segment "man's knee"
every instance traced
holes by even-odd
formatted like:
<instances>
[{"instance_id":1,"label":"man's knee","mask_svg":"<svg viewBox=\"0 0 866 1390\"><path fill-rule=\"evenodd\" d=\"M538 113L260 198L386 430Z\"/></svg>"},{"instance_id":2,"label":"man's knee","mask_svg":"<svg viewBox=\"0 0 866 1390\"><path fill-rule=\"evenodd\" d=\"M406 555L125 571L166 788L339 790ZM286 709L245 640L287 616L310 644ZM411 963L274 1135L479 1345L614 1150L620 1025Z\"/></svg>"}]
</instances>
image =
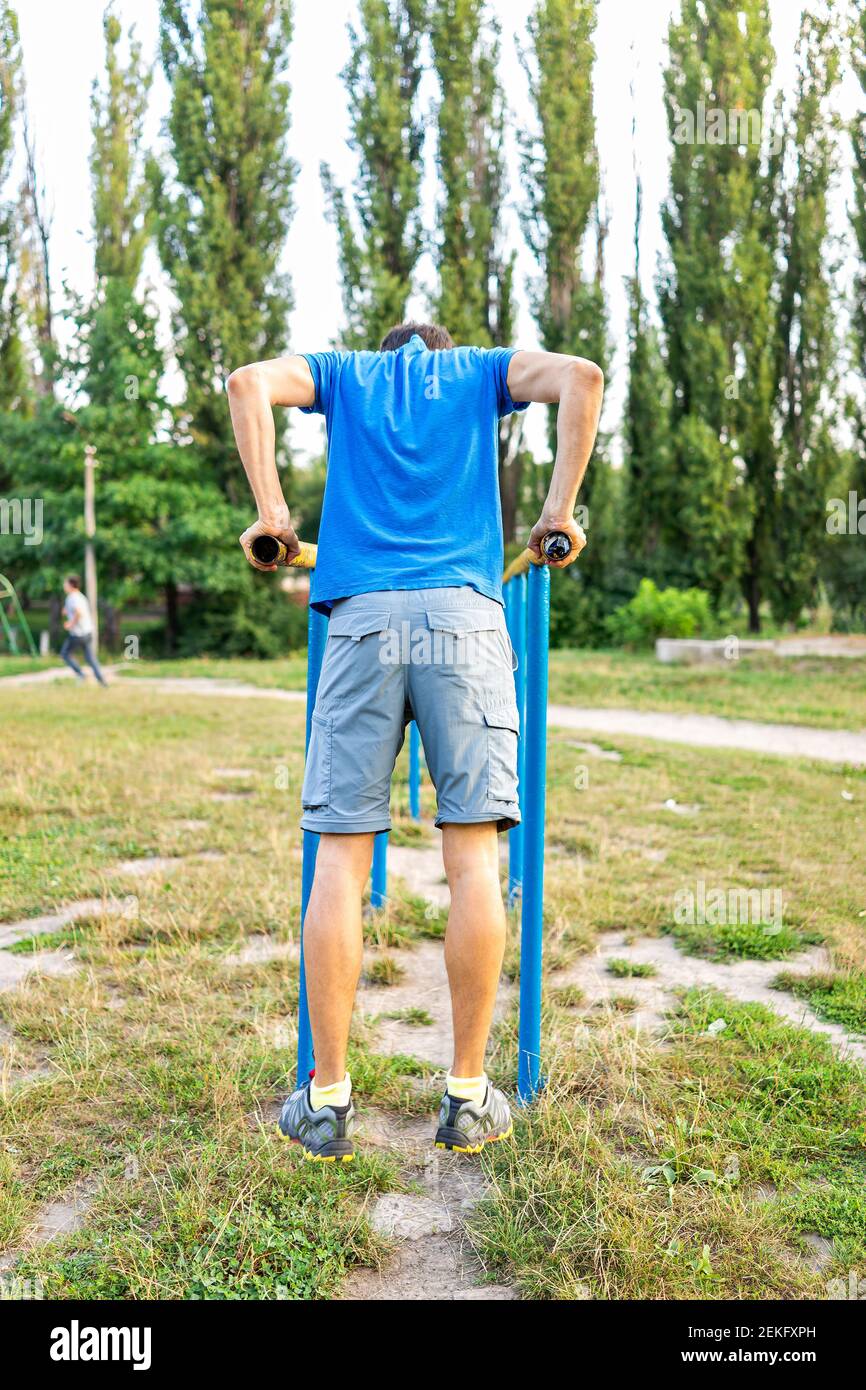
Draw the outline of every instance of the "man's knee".
<instances>
[{"instance_id":1,"label":"man's knee","mask_svg":"<svg viewBox=\"0 0 866 1390\"><path fill-rule=\"evenodd\" d=\"M345 834L321 833L319 841L316 863L316 875L339 876L352 879L361 889L371 871L374 837L373 833Z\"/></svg>"},{"instance_id":2,"label":"man's knee","mask_svg":"<svg viewBox=\"0 0 866 1390\"><path fill-rule=\"evenodd\" d=\"M443 826L443 860L449 885L468 875L493 877L498 882L499 869L498 838L495 821L478 824L447 824Z\"/></svg>"}]
</instances>

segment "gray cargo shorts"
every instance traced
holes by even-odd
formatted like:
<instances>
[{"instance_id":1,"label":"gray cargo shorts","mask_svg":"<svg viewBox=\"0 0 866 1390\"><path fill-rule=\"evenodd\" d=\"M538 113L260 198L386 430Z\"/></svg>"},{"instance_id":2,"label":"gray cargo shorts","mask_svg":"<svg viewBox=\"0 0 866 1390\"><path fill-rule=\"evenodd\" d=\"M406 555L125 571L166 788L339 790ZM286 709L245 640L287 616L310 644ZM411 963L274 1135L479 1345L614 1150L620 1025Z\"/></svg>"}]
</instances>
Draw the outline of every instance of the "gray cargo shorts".
<instances>
[{"instance_id":1,"label":"gray cargo shorts","mask_svg":"<svg viewBox=\"0 0 866 1390\"><path fill-rule=\"evenodd\" d=\"M495 822L500 832L520 822L517 783L518 714L513 673L515 663L501 604L468 587L370 592L338 601L333 608L317 694L302 791L302 827L309 831L340 833L378 832L390 829L390 782L408 721L416 720L439 804L436 824Z\"/></svg>"}]
</instances>

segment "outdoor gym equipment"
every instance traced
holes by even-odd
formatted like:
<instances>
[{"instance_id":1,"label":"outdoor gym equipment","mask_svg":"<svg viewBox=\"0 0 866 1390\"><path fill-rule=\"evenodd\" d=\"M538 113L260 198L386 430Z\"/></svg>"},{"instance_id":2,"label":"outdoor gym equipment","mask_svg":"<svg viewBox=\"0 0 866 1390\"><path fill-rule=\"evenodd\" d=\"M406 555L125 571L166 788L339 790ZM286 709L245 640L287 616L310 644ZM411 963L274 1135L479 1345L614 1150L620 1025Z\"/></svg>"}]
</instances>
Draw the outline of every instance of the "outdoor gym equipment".
<instances>
[{"instance_id":1,"label":"outdoor gym equipment","mask_svg":"<svg viewBox=\"0 0 866 1390\"><path fill-rule=\"evenodd\" d=\"M507 629L517 657L515 688L519 714L518 765L522 823L509 832L509 902L521 906L521 937L518 1100L529 1104L544 1083L540 1062L544 856L546 781L546 744L550 575L547 567L527 548L508 566L503 577ZM303 944L303 924L312 887L319 835L303 830L298 1038L298 1071L299 1085L313 1069L313 1048L306 992ZM328 618L310 607L308 621L308 652L305 749L309 744L313 712L328 629ZM386 903L388 831L375 836L371 880L371 907L378 908ZM420 737L414 721L409 725L409 810L414 819L420 817ZM285 559L286 546L272 535L257 536L249 548L260 564L273 564ZM542 541L541 549L549 560L562 560L571 552L571 540L564 532L550 532ZM316 563L316 546L301 542L301 552L287 563L290 567L312 569Z\"/></svg>"},{"instance_id":2,"label":"outdoor gym equipment","mask_svg":"<svg viewBox=\"0 0 866 1390\"><path fill-rule=\"evenodd\" d=\"M38 652L29 625L20 604L14 587L9 579L0 573L0 623L8 644L10 652L16 652L17 646L5 609L6 600L11 602L16 623L20 626L30 650L31 655L36 659Z\"/></svg>"}]
</instances>

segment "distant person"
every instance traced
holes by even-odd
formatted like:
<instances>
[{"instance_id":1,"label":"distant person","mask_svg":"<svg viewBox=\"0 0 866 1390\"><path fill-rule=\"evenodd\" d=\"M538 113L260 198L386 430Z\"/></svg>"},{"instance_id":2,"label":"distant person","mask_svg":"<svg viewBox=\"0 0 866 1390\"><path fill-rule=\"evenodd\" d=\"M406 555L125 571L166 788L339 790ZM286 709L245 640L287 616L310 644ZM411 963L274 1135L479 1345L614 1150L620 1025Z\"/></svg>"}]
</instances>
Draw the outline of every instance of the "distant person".
<instances>
[{"instance_id":1,"label":"distant person","mask_svg":"<svg viewBox=\"0 0 866 1390\"><path fill-rule=\"evenodd\" d=\"M545 503L528 543L539 563L546 533L564 531L573 547L557 568L574 561L586 540L572 513L595 439L602 399L602 372L587 359L554 353L454 345L447 330L408 321L387 332L379 351L311 353L240 367L228 381L235 437L260 517L240 538L248 560L260 569L249 548L261 533L279 537L291 558L300 551L275 460L274 405L325 414L328 439L327 477L311 603L329 616L329 631L316 702L302 794L302 828L320 835L315 877L304 926L304 954L316 1071L284 1104L279 1127L315 1160L344 1161L353 1157L354 1110L346 1058L352 1007L362 959L361 899L377 833L390 829L389 782L408 720L416 720L437 795L445 868L452 897L444 949L453 1005L454 1049L434 1142L441 1148L472 1153L513 1132L509 1103L488 1081L484 1060L506 940L496 835L520 822L517 779L518 708L502 595L503 537L498 484L498 420L533 401L558 404L556 458ZM433 650L428 660L387 661L381 639L405 626ZM435 639L458 634L473 651L472 661L439 659Z\"/></svg>"},{"instance_id":2,"label":"distant person","mask_svg":"<svg viewBox=\"0 0 866 1390\"><path fill-rule=\"evenodd\" d=\"M79 682L85 681L84 673L73 657L73 653L80 651L101 686L106 687L106 682L93 649L93 624L89 601L81 591L79 576L70 574L64 582L64 627L67 633L59 654L72 670Z\"/></svg>"}]
</instances>

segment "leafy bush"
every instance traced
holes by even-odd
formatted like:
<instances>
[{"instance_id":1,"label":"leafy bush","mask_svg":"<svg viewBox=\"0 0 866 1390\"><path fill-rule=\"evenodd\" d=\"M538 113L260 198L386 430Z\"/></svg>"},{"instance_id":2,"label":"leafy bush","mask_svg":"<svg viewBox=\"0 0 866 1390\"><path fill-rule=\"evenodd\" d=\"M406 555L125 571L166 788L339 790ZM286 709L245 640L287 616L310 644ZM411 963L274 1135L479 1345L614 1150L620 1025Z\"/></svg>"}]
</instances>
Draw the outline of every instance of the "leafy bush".
<instances>
[{"instance_id":1,"label":"leafy bush","mask_svg":"<svg viewBox=\"0 0 866 1390\"><path fill-rule=\"evenodd\" d=\"M638 647L649 647L660 637L689 638L709 632L714 625L709 594L697 588L684 589L668 588L660 591L652 580L644 578L633 598L609 616L605 623L606 633L615 645Z\"/></svg>"}]
</instances>

